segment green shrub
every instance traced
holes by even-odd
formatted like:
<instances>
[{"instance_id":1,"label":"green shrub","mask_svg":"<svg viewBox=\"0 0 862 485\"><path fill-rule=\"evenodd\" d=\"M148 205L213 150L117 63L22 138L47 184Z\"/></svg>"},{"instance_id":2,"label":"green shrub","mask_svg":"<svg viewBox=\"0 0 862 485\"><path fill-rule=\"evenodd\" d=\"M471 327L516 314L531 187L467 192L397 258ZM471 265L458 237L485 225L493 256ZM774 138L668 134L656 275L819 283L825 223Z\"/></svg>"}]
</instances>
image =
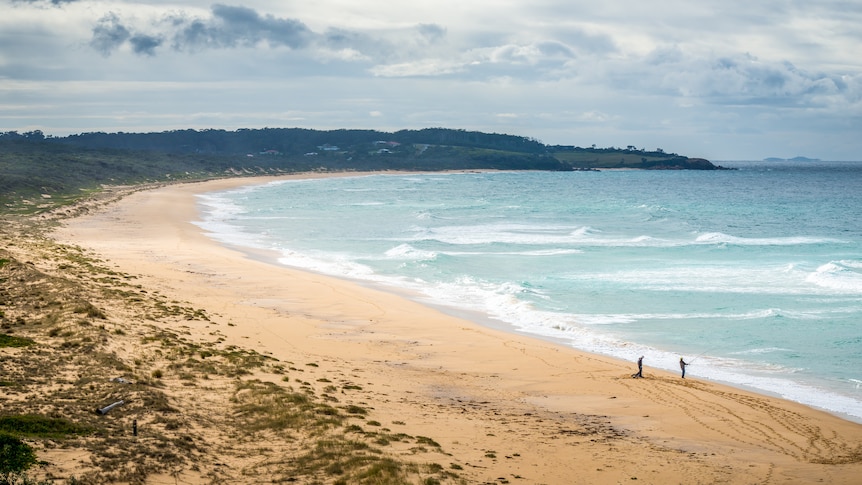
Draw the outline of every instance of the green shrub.
<instances>
[{"instance_id":1,"label":"green shrub","mask_svg":"<svg viewBox=\"0 0 862 485\"><path fill-rule=\"evenodd\" d=\"M37 462L35 453L31 447L19 439L7 434L0 434L0 473L4 474L25 471Z\"/></svg>"}]
</instances>

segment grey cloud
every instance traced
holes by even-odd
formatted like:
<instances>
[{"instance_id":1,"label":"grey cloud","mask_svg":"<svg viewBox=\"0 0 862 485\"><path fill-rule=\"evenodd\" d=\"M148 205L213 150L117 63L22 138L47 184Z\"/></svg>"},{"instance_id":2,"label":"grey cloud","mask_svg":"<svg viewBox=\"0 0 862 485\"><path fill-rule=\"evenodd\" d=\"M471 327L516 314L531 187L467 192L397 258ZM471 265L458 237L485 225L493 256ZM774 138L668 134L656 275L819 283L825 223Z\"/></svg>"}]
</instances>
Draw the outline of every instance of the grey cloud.
<instances>
[{"instance_id":1,"label":"grey cloud","mask_svg":"<svg viewBox=\"0 0 862 485\"><path fill-rule=\"evenodd\" d=\"M649 65L658 66L666 64L672 64L680 62L684 60L684 55L678 47L674 46L675 47L661 47L656 49L648 54L645 59L645 63Z\"/></svg>"},{"instance_id":2,"label":"grey cloud","mask_svg":"<svg viewBox=\"0 0 862 485\"><path fill-rule=\"evenodd\" d=\"M173 48L177 50L182 50L186 47L190 46L200 48L208 46L210 43L209 39L213 36L209 32L209 28L202 20L194 20L187 22L181 19L175 17L171 21L182 29L173 36Z\"/></svg>"},{"instance_id":3,"label":"grey cloud","mask_svg":"<svg viewBox=\"0 0 862 485\"><path fill-rule=\"evenodd\" d=\"M129 39L130 44L132 45L133 51L137 54L142 54L150 56L155 55L155 49L163 43L163 39L159 37L142 34L136 34Z\"/></svg>"},{"instance_id":4,"label":"grey cloud","mask_svg":"<svg viewBox=\"0 0 862 485\"><path fill-rule=\"evenodd\" d=\"M41 4L51 4L57 6L68 3L74 3L80 0L13 0L13 3Z\"/></svg>"},{"instance_id":5,"label":"grey cloud","mask_svg":"<svg viewBox=\"0 0 862 485\"><path fill-rule=\"evenodd\" d=\"M418 24L417 29L420 34L427 42L431 43L435 43L440 40L446 36L446 29L438 25L434 24Z\"/></svg>"},{"instance_id":6,"label":"grey cloud","mask_svg":"<svg viewBox=\"0 0 862 485\"><path fill-rule=\"evenodd\" d=\"M102 18L93 29L90 46L105 56L109 55L125 43L129 43L134 54L153 56L168 37L174 49L179 51L212 48L217 49L254 46L264 42L272 46L285 46L295 49L305 47L317 36L299 20L277 18L271 15L261 15L254 10L246 7L222 5L218 4L211 7L212 17L203 19L187 17L183 15L173 15L164 19L160 26L154 26L162 33L151 33L134 31L129 27L114 13L109 13ZM349 40L345 34L339 35L345 42Z\"/></svg>"},{"instance_id":7,"label":"grey cloud","mask_svg":"<svg viewBox=\"0 0 862 485\"><path fill-rule=\"evenodd\" d=\"M153 56L157 47L164 41L158 36L137 33L133 33L130 28L124 25L116 14L110 13L100 19L92 31L90 46L99 52L104 56L108 56L128 41L135 54Z\"/></svg>"},{"instance_id":8,"label":"grey cloud","mask_svg":"<svg viewBox=\"0 0 862 485\"><path fill-rule=\"evenodd\" d=\"M570 58L575 57L575 55L571 48L561 42L553 41L547 41L545 42L537 43L536 47L541 54L546 57L561 58Z\"/></svg>"},{"instance_id":9,"label":"grey cloud","mask_svg":"<svg viewBox=\"0 0 862 485\"><path fill-rule=\"evenodd\" d=\"M566 69L567 64L577 57L574 51L566 44L556 41L544 41L535 43L519 44L507 44L470 50L451 57L437 57L413 59L406 62L394 62L375 66L369 71L374 75L380 77L451 77L455 76L474 79L485 79L510 77L521 79L557 79Z\"/></svg>"},{"instance_id":10,"label":"grey cloud","mask_svg":"<svg viewBox=\"0 0 862 485\"><path fill-rule=\"evenodd\" d=\"M173 37L173 47L178 50L202 48L220 48L249 47L265 41L272 46L285 46L296 49L306 46L313 36L313 32L299 20L278 18L271 15L262 16L254 10L246 7L217 4L212 7L213 18L209 19L201 19L185 20L175 17L174 22L181 28Z\"/></svg>"},{"instance_id":11,"label":"grey cloud","mask_svg":"<svg viewBox=\"0 0 862 485\"><path fill-rule=\"evenodd\" d=\"M566 46L558 42L547 41L533 44L521 45L516 45L512 44L499 47L493 50L490 59L492 63L525 64L533 65L550 62L557 63L557 61L574 57L574 53Z\"/></svg>"},{"instance_id":12,"label":"grey cloud","mask_svg":"<svg viewBox=\"0 0 862 485\"><path fill-rule=\"evenodd\" d=\"M329 29L321 37L322 43L328 47L337 49L348 48L353 48L365 51L368 50L382 52L389 52L390 46L370 37L365 34L353 31L342 29Z\"/></svg>"},{"instance_id":13,"label":"grey cloud","mask_svg":"<svg viewBox=\"0 0 862 485\"><path fill-rule=\"evenodd\" d=\"M789 62L776 63L772 64L759 62L755 59L746 56L739 59L723 58L716 60L711 71L717 80L725 83L706 84L705 95L745 100L751 103L784 105L789 103L797 105L809 105L816 103L815 96L841 95L843 82L838 82L823 73L811 73L797 68Z\"/></svg>"},{"instance_id":14,"label":"grey cloud","mask_svg":"<svg viewBox=\"0 0 862 485\"><path fill-rule=\"evenodd\" d=\"M598 54L616 52L618 48L612 37L604 34L595 34L587 33L577 29L561 32L555 36L560 41L571 47L575 50L582 53L593 53Z\"/></svg>"},{"instance_id":15,"label":"grey cloud","mask_svg":"<svg viewBox=\"0 0 862 485\"><path fill-rule=\"evenodd\" d=\"M628 90L651 91L690 98L700 98L711 104L814 107L830 103L851 102L861 94L841 76L800 69L790 62L772 62L762 61L748 54L703 59L689 56L675 48L657 51L645 57L642 66L616 66L617 73L613 78L629 83L633 79L638 79L638 83L624 86ZM645 67L659 65L660 69Z\"/></svg>"},{"instance_id":16,"label":"grey cloud","mask_svg":"<svg viewBox=\"0 0 862 485\"><path fill-rule=\"evenodd\" d=\"M106 57L132 36L128 28L121 24L117 15L113 13L109 13L101 18L97 24L93 29L93 35L89 45Z\"/></svg>"},{"instance_id":17,"label":"grey cloud","mask_svg":"<svg viewBox=\"0 0 862 485\"><path fill-rule=\"evenodd\" d=\"M379 31L372 35L367 33L340 29L330 29L324 37L324 46L328 48L351 49L362 53L365 59L376 61L385 61L389 63L409 63L422 62L429 57L438 55L455 57L457 53L443 52L447 47L444 42L447 32L445 28L435 24L426 24L422 23L406 28L397 28Z\"/></svg>"},{"instance_id":18,"label":"grey cloud","mask_svg":"<svg viewBox=\"0 0 862 485\"><path fill-rule=\"evenodd\" d=\"M577 57L572 48L565 44L557 41L543 41L529 44L511 44L497 47L492 49L487 60L477 63L471 61L469 68L473 73L491 77L502 76L510 76L522 79L554 79L567 70L566 66Z\"/></svg>"}]
</instances>

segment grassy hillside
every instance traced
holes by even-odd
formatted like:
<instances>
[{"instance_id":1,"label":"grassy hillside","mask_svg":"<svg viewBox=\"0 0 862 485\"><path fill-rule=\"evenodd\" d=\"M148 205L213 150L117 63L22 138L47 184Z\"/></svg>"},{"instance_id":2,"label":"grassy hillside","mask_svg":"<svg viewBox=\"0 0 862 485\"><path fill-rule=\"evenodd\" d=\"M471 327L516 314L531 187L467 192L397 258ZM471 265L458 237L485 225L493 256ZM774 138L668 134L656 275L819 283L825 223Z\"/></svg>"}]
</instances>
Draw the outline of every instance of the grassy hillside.
<instances>
[{"instance_id":1,"label":"grassy hillside","mask_svg":"<svg viewBox=\"0 0 862 485\"><path fill-rule=\"evenodd\" d=\"M575 168L586 169L700 169L712 170L720 168L703 159L688 158L674 154L667 154L660 152L647 152L635 150L607 149L584 149L577 148L573 149L554 151L551 155L558 160Z\"/></svg>"}]
</instances>

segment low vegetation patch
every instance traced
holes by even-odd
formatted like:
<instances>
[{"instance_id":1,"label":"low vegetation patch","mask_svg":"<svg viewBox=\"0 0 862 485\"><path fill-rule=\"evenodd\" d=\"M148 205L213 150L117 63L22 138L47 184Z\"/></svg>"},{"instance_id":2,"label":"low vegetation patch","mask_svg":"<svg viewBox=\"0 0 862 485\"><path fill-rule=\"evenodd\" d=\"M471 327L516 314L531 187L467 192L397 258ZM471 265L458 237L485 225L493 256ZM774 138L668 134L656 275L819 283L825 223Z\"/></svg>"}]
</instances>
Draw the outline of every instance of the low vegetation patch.
<instances>
[{"instance_id":1,"label":"low vegetation patch","mask_svg":"<svg viewBox=\"0 0 862 485\"><path fill-rule=\"evenodd\" d=\"M36 344L32 339L20 337L4 334L0 334L0 348L5 347L25 347L30 346Z\"/></svg>"},{"instance_id":2,"label":"low vegetation patch","mask_svg":"<svg viewBox=\"0 0 862 485\"><path fill-rule=\"evenodd\" d=\"M274 431L292 431L298 429L321 431L341 424L344 418L333 408L327 404L316 402L306 393L299 393L270 382L264 382L257 380L244 381L237 385L237 390L232 400L235 404L235 415L245 429L252 432L265 430Z\"/></svg>"},{"instance_id":3,"label":"low vegetation patch","mask_svg":"<svg viewBox=\"0 0 862 485\"><path fill-rule=\"evenodd\" d=\"M88 434L92 430L88 427L74 423L64 418L55 418L36 415L9 415L5 416L0 416L0 433L4 433L12 436L32 438L55 439L61 439L71 436Z\"/></svg>"}]
</instances>

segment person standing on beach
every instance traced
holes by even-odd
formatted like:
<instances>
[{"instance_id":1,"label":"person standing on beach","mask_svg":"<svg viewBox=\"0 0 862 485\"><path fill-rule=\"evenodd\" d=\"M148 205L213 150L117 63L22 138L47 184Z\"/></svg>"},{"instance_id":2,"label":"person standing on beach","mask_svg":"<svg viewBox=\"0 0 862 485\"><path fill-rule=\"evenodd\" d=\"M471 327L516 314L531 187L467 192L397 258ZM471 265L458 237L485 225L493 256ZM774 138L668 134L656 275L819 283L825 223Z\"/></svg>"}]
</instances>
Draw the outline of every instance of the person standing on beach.
<instances>
[{"instance_id":1,"label":"person standing on beach","mask_svg":"<svg viewBox=\"0 0 862 485\"><path fill-rule=\"evenodd\" d=\"M682 356L681 358L680 356L680 367L682 372L682 376L683 380L685 378L686 366L689 365L689 364L684 361Z\"/></svg>"},{"instance_id":2,"label":"person standing on beach","mask_svg":"<svg viewBox=\"0 0 862 485\"><path fill-rule=\"evenodd\" d=\"M637 362L638 368L638 372L632 375L633 378L643 378L642 371L643 360L644 356L640 356Z\"/></svg>"}]
</instances>

